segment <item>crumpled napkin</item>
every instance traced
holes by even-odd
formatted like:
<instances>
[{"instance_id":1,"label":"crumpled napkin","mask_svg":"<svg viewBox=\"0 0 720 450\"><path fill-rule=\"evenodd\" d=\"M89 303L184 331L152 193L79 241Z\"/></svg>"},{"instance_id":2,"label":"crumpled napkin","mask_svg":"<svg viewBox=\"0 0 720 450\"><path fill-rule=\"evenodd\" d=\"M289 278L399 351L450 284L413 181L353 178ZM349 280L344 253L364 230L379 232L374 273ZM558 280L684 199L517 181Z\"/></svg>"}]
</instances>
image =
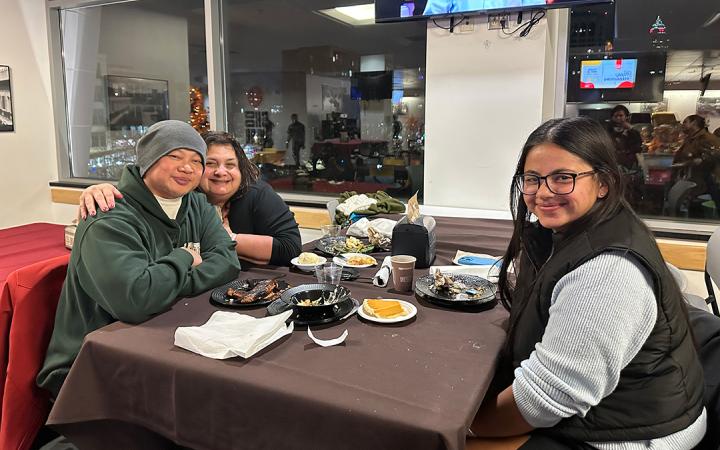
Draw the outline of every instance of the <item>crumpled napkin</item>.
<instances>
[{"instance_id":1,"label":"crumpled napkin","mask_svg":"<svg viewBox=\"0 0 720 450\"><path fill-rule=\"evenodd\" d=\"M386 256L380 268L373 278L372 282L374 286L381 287L386 287L392 270L391 265L390 256Z\"/></svg>"},{"instance_id":2,"label":"crumpled napkin","mask_svg":"<svg viewBox=\"0 0 720 450\"><path fill-rule=\"evenodd\" d=\"M292 309L278 315L261 318L256 318L243 314L233 312L221 311L215 312L206 323L200 326L188 327L177 327L175 334L175 345L200 355L215 359L225 359L237 356L248 358L282 337L293 332L294 327L292 322L288 325L284 324L292 314Z\"/></svg>"},{"instance_id":3,"label":"crumpled napkin","mask_svg":"<svg viewBox=\"0 0 720 450\"><path fill-rule=\"evenodd\" d=\"M328 347L336 345L343 343L349 334L347 329L337 338L333 339L325 340L315 337L308 325L307 332L308 336L318 345L324 347Z\"/></svg>"},{"instance_id":4,"label":"crumpled napkin","mask_svg":"<svg viewBox=\"0 0 720 450\"><path fill-rule=\"evenodd\" d=\"M372 220L363 217L351 225L347 230L347 235L363 238L368 237L368 228L372 227L373 228L380 233L389 238L392 238L392 230L398 222L393 220L384 218L379 218Z\"/></svg>"}]
</instances>

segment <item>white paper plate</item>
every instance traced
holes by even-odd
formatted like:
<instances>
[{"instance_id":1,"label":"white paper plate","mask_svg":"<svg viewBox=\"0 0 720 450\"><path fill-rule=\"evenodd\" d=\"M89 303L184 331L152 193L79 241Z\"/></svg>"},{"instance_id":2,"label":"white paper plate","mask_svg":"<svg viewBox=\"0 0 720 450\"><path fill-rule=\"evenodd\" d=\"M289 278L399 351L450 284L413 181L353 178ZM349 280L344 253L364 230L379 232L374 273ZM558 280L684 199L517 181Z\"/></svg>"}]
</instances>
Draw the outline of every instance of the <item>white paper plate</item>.
<instances>
[{"instance_id":1,"label":"white paper plate","mask_svg":"<svg viewBox=\"0 0 720 450\"><path fill-rule=\"evenodd\" d=\"M345 261L338 257L334 257L333 262L338 265L356 268L364 268L371 267L377 264L377 260L371 256L369 257L373 259L374 263L370 264L360 265L353 265L349 264ZM346 258L349 258L353 256L359 256L366 257L370 255L359 253L345 253L341 255Z\"/></svg>"},{"instance_id":2,"label":"white paper plate","mask_svg":"<svg viewBox=\"0 0 720 450\"><path fill-rule=\"evenodd\" d=\"M392 318L380 318L369 315L365 313L361 304L357 311L358 315L367 320L379 323L395 323L405 321L412 318L416 316L417 312L417 307L411 303L403 300L393 299L383 299L386 300L395 300L399 301L401 305L406 312L405 315Z\"/></svg>"},{"instance_id":3,"label":"white paper plate","mask_svg":"<svg viewBox=\"0 0 720 450\"><path fill-rule=\"evenodd\" d=\"M296 257L291 260L291 263L295 266L302 270L307 271L312 271L315 267L323 264L327 262L326 258L321 256L317 256L320 258L317 263L311 264L301 264L298 262L299 258L300 257Z\"/></svg>"}]
</instances>

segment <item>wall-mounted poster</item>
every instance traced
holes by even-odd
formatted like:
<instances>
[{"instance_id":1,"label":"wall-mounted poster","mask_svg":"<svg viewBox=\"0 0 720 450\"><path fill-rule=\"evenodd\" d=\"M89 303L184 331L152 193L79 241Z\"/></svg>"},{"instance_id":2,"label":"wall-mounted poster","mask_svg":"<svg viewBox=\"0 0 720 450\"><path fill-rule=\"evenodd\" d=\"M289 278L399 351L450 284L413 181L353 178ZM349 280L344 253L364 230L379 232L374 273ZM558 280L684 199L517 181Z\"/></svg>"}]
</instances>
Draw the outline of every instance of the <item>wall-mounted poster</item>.
<instances>
[{"instance_id":1,"label":"wall-mounted poster","mask_svg":"<svg viewBox=\"0 0 720 450\"><path fill-rule=\"evenodd\" d=\"M345 87L322 85L322 111L337 112L342 111L343 103L343 97L347 94Z\"/></svg>"},{"instance_id":2,"label":"wall-mounted poster","mask_svg":"<svg viewBox=\"0 0 720 450\"><path fill-rule=\"evenodd\" d=\"M7 66L0 65L0 132L10 131L14 131L14 127L12 101L10 74L10 68Z\"/></svg>"},{"instance_id":3,"label":"wall-mounted poster","mask_svg":"<svg viewBox=\"0 0 720 450\"><path fill-rule=\"evenodd\" d=\"M156 122L169 119L169 102L168 81L141 78L107 75L108 108L108 129L113 130L121 130L133 127L148 127Z\"/></svg>"}]
</instances>

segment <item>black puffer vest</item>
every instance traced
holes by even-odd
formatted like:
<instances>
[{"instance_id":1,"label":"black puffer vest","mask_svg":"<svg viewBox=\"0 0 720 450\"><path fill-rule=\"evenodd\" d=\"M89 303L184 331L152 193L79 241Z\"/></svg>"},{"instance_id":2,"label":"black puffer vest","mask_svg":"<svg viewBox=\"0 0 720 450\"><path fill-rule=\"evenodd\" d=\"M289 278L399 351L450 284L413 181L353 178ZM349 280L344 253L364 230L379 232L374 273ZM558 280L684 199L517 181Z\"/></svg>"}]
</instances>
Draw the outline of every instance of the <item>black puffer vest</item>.
<instances>
[{"instance_id":1,"label":"black puffer vest","mask_svg":"<svg viewBox=\"0 0 720 450\"><path fill-rule=\"evenodd\" d=\"M536 281L523 292L517 291L514 299L527 299L514 304L511 313L512 332L511 364L514 369L528 357L541 340L548 321L552 292L557 282L565 275L604 251L615 250L625 251L640 262L652 276L654 293L659 305L656 323L650 335L635 358L621 371L619 382L614 392L590 409L585 417L571 416L544 432L578 441L588 442L645 440L664 436L685 429L700 416L703 406L703 374L695 349L682 297L654 241L636 217L627 211L621 211L611 219L581 233L566 237L561 234L550 235L549 231L536 226L529 231L534 237L528 236L527 244L544 242L549 245L529 247L523 256L537 272Z\"/></svg>"}]
</instances>

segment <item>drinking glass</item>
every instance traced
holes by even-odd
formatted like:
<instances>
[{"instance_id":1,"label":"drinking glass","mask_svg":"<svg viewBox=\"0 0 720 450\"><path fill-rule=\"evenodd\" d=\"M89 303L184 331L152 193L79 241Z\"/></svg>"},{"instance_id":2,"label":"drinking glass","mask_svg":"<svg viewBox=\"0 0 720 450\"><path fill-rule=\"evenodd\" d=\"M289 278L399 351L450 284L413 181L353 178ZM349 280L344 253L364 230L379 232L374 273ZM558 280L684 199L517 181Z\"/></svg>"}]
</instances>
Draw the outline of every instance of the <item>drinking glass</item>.
<instances>
[{"instance_id":1,"label":"drinking glass","mask_svg":"<svg viewBox=\"0 0 720 450\"><path fill-rule=\"evenodd\" d=\"M328 284L339 285L342 275L342 271L343 267L334 263L326 263L316 267L315 271L318 283L326 283Z\"/></svg>"},{"instance_id":2,"label":"drinking glass","mask_svg":"<svg viewBox=\"0 0 720 450\"><path fill-rule=\"evenodd\" d=\"M323 237L337 237L340 233L341 227L338 225L322 225L321 228L322 234L323 232Z\"/></svg>"}]
</instances>

